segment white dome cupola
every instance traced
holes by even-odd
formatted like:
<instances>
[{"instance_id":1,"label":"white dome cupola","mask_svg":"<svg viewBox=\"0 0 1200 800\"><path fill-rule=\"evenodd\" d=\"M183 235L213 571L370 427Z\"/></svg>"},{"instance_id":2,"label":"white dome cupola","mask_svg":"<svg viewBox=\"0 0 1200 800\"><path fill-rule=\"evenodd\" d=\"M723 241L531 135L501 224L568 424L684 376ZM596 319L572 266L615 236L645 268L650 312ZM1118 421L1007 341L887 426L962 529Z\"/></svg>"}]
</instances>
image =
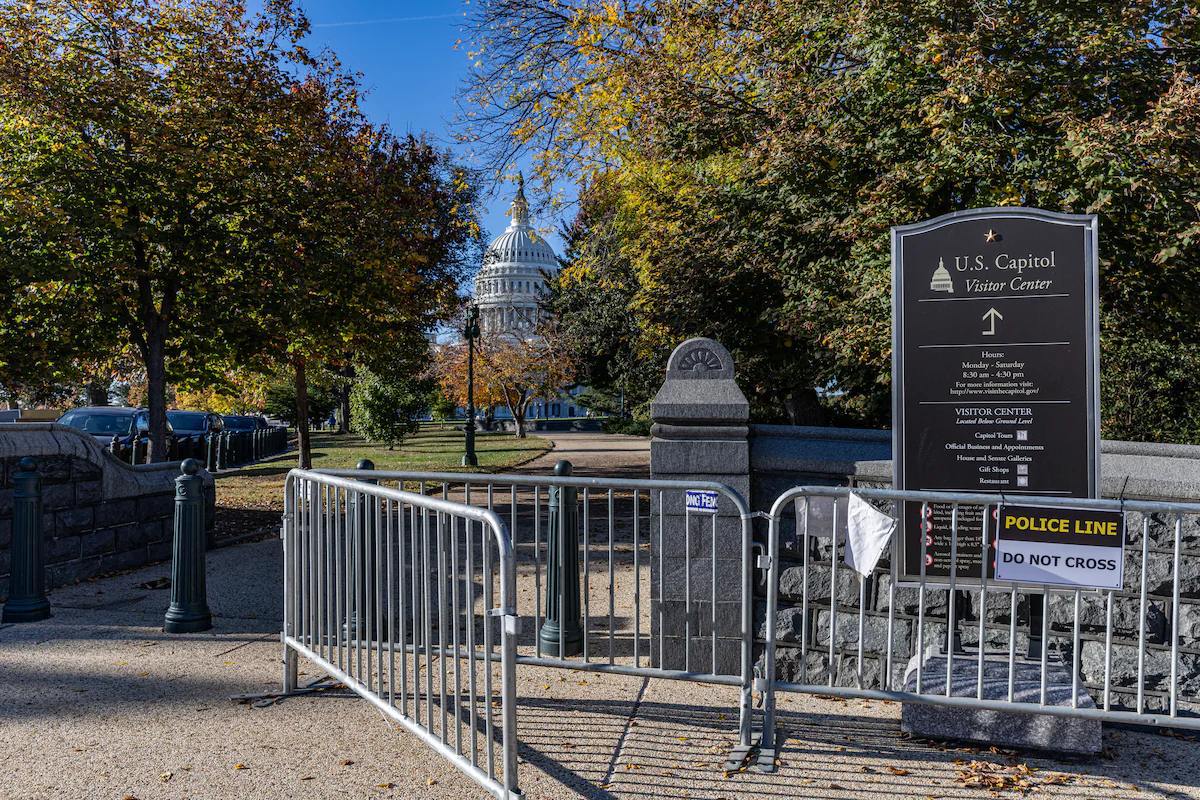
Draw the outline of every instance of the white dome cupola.
<instances>
[{"instance_id":1,"label":"white dome cupola","mask_svg":"<svg viewBox=\"0 0 1200 800\"><path fill-rule=\"evenodd\" d=\"M481 326L486 333L508 332L532 334L537 321L539 300L546 290L543 274L557 270L557 258L551 245L535 231L530 223L528 202L525 197L523 177L519 175L517 192L509 211L511 220L506 230L494 239L487 248L481 269L476 278L474 296L479 309Z\"/></svg>"}]
</instances>

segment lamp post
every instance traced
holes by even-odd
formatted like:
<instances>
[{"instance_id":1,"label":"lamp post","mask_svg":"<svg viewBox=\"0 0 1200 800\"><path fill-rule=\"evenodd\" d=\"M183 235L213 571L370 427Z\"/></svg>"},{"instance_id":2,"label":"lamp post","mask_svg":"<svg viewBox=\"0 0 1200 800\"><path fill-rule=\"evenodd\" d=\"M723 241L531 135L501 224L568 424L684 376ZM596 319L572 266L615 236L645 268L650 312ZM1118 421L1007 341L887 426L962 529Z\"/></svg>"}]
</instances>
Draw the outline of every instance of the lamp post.
<instances>
[{"instance_id":1,"label":"lamp post","mask_svg":"<svg viewBox=\"0 0 1200 800\"><path fill-rule=\"evenodd\" d=\"M461 462L463 466L478 466L478 461L475 450L475 410L473 386L474 382L473 356L474 342L480 335L478 307L472 304L469 308L464 329L464 336L468 343L467 375L467 420L464 427L465 437L465 451Z\"/></svg>"}]
</instances>

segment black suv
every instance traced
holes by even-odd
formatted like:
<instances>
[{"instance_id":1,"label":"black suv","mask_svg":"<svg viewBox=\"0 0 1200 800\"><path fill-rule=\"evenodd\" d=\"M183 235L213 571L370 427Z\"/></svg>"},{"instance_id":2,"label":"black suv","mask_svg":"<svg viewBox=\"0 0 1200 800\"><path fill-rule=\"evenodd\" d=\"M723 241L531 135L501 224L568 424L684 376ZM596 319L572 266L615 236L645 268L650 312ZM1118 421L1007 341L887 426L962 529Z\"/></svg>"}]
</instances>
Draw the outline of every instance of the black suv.
<instances>
[{"instance_id":1,"label":"black suv","mask_svg":"<svg viewBox=\"0 0 1200 800\"><path fill-rule=\"evenodd\" d=\"M143 440L147 438L149 429L149 418L148 409L142 408L101 406L76 408L67 412L57 420L58 424L62 424L92 435L103 446L108 447L116 436L120 449L127 449L136 439ZM166 431L169 437L173 436L173 431L169 420Z\"/></svg>"},{"instance_id":2,"label":"black suv","mask_svg":"<svg viewBox=\"0 0 1200 800\"><path fill-rule=\"evenodd\" d=\"M252 431L266 429L271 427L263 417L247 415L225 415L223 421L226 429L231 431L238 432Z\"/></svg>"},{"instance_id":3,"label":"black suv","mask_svg":"<svg viewBox=\"0 0 1200 800\"><path fill-rule=\"evenodd\" d=\"M210 433L220 433L224 427L224 420L221 416L212 412L180 410L172 410L167 412L167 418L177 437L200 437Z\"/></svg>"}]
</instances>

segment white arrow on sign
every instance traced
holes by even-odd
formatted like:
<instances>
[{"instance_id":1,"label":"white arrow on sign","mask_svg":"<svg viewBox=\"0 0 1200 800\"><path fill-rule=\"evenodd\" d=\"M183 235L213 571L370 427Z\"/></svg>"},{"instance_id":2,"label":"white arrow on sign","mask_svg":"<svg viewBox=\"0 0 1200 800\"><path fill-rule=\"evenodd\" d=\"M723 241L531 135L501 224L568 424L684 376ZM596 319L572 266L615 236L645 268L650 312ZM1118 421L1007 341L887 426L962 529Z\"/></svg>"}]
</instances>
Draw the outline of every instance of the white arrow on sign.
<instances>
[{"instance_id":1,"label":"white arrow on sign","mask_svg":"<svg viewBox=\"0 0 1200 800\"><path fill-rule=\"evenodd\" d=\"M983 331L982 335L995 335L996 331L995 323L997 319L1003 320L1003 316L993 306L984 314L982 318L984 321L989 323L989 329Z\"/></svg>"}]
</instances>

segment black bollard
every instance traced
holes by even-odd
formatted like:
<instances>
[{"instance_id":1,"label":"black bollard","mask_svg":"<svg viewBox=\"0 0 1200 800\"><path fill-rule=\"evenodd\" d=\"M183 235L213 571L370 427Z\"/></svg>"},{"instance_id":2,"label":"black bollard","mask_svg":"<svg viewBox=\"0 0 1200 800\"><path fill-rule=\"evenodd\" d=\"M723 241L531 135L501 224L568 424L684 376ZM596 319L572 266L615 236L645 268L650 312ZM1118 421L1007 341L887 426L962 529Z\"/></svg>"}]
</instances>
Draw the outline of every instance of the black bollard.
<instances>
[{"instance_id":1,"label":"black bollard","mask_svg":"<svg viewBox=\"0 0 1200 800\"><path fill-rule=\"evenodd\" d=\"M551 487L548 493L547 578L545 605L546 618L539 632L540 649L548 656L562 658L578 655L582 652L583 634L580 618L580 582L578 534L577 491L574 487ZM563 460L557 463L553 471L556 476L570 476L572 468L571 462Z\"/></svg>"},{"instance_id":2,"label":"black bollard","mask_svg":"<svg viewBox=\"0 0 1200 800\"><path fill-rule=\"evenodd\" d=\"M50 605L45 593L44 551L42 521L41 484L34 459L25 456L18 463L18 471L13 474L13 507L10 582L9 595L0 621L6 623L33 622L51 617Z\"/></svg>"},{"instance_id":3,"label":"black bollard","mask_svg":"<svg viewBox=\"0 0 1200 800\"><path fill-rule=\"evenodd\" d=\"M114 434L109 444L109 451L114 457L119 459L121 447L119 436Z\"/></svg>"},{"instance_id":4,"label":"black bollard","mask_svg":"<svg viewBox=\"0 0 1200 800\"><path fill-rule=\"evenodd\" d=\"M163 630L168 633L190 633L212 629L211 615L206 600L206 578L203 481L198 474L200 463L193 459L186 459L181 465L182 474L176 478L176 492L171 589L171 601L165 616Z\"/></svg>"}]
</instances>

